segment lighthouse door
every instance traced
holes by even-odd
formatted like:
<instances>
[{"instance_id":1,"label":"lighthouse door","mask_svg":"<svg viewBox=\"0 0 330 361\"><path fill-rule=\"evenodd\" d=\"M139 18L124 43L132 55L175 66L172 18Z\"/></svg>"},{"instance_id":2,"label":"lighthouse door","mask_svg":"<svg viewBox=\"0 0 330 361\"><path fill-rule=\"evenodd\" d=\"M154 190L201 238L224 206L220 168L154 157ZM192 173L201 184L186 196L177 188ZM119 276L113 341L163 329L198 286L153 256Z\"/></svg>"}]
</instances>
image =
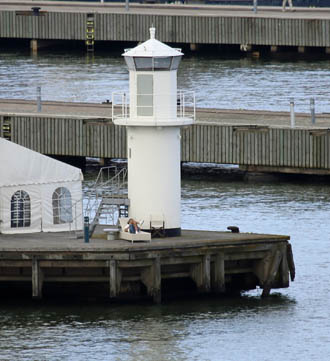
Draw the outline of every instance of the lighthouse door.
<instances>
[{"instance_id":1,"label":"lighthouse door","mask_svg":"<svg viewBox=\"0 0 330 361\"><path fill-rule=\"evenodd\" d=\"M137 116L153 116L153 74L137 74Z\"/></svg>"}]
</instances>

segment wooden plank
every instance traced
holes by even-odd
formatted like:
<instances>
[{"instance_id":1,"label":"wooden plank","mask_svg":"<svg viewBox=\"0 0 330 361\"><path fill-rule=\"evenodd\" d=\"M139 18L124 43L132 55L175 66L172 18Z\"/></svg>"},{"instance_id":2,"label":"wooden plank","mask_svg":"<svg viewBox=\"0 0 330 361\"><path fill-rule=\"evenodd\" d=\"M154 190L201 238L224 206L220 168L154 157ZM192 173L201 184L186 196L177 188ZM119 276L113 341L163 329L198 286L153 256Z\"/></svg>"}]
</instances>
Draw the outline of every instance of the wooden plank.
<instances>
[{"instance_id":1,"label":"wooden plank","mask_svg":"<svg viewBox=\"0 0 330 361\"><path fill-rule=\"evenodd\" d=\"M324 169L325 167L325 139L327 136L328 135L323 135L325 136L320 137L320 150L319 159L320 161L319 168Z\"/></svg>"},{"instance_id":2,"label":"wooden plank","mask_svg":"<svg viewBox=\"0 0 330 361\"><path fill-rule=\"evenodd\" d=\"M40 259L39 262L40 267L44 269L45 268L103 268L107 266L107 260L50 260ZM1 260L0 263L1 265Z\"/></svg>"},{"instance_id":3,"label":"wooden plank","mask_svg":"<svg viewBox=\"0 0 330 361\"><path fill-rule=\"evenodd\" d=\"M270 132L268 129L268 131L265 135L265 144L267 156L265 158L265 164L270 164Z\"/></svg>"},{"instance_id":4,"label":"wooden plank","mask_svg":"<svg viewBox=\"0 0 330 361\"><path fill-rule=\"evenodd\" d=\"M224 133L225 139L225 153L223 159L223 163L229 164L227 163L231 162L229 160L231 155L231 151L230 146L231 148L230 138L229 127L227 126L223 126Z\"/></svg>"},{"instance_id":5,"label":"wooden plank","mask_svg":"<svg viewBox=\"0 0 330 361\"><path fill-rule=\"evenodd\" d=\"M215 142L214 153L215 151L214 157L214 161L217 163L219 163L221 158L220 157L220 141L221 143L220 136L220 128L219 126L215 126L214 128L215 134Z\"/></svg>"},{"instance_id":6,"label":"wooden plank","mask_svg":"<svg viewBox=\"0 0 330 361\"><path fill-rule=\"evenodd\" d=\"M294 167L299 167L299 146L300 142L299 135L299 131L297 130L295 130L293 131L295 139L295 143L294 152L295 150L294 159Z\"/></svg>"},{"instance_id":7,"label":"wooden plank","mask_svg":"<svg viewBox=\"0 0 330 361\"><path fill-rule=\"evenodd\" d=\"M225 126L221 126L220 131L221 131L221 135L220 140L221 138L221 144L220 163L225 163L226 161L226 131Z\"/></svg>"},{"instance_id":8,"label":"wooden plank","mask_svg":"<svg viewBox=\"0 0 330 361\"><path fill-rule=\"evenodd\" d=\"M298 142L299 140L298 147L298 166L299 168L303 168L303 155L304 147L303 149L304 143L304 133L306 133L302 130L297 130L298 136Z\"/></svg>"},{"instance_id":9,"label":"wooden plank","mask_svg":"<svg viewBox=\"0 0 330 361\"><path fill-rule=\"evenodd\" d=\"M329 133L325 138L325 169L329 169L330 167L329 161L330 157L329 158L330 149L329 144L330 146L329 137Z\"/></svg>"},{"instance_id":10,"label":"wooden plank","mask_svg":"<svg viewBox=\"0 0 330 361\"><path fill-rule=\"evenodd\" d=\"M259 135L257 134L253 134L253 138L249 140L249 145L250 151L249 149L250 157L250 164L257 165L259 164L260 158L259 159L260 152L260 148Z\"/></svg>"},{"instance_id":11,"label":"wooden plank","mask_svg":"<svg viewBox=\"0 0 330 361\"><path fill-rule=\"evenodd\" d=\"M292 162L294 151L294 133L292 130L286 129L285 134L285 140L284 159L284 164L287 165L292 164Z\"/></svg>"},{"instance_id":12,"label":"wooden plank","mask_svg":"<svg viewBox=\"0 0 330 361\"><path fill-rule=\"evenodd\" d=\"M247 132L244 132L243 135L244 152L243 156L243 160L244 164L249 165L249 147L250 143L251 133Z\"/></svg>"},{"instance_id":13,"label":"wooden plank","mask_svg":"<svg viewBox=\"0 0 330 361\"><path fill-rule=\"evenodd\" d=\"M229 155L227 164L232 164L234 163L233 158L233 127L229 126L227 126L228 136L228 149Z\"/></svg>"},{"instance_id":14,"label":"wooden plank","mask_svg":"<svg viewBox=\"0 0 330 361\"><path fill-rule=\"evenodd\" d=\"M303 168L307 167L306 157L306 153L307 141L306 141L308 137L308 132L302 130L301 133L301 167Z\"/></svg>"},{"instance_id":15,"label":"wooden plank","mask_svg":"<svg viewBox=\"0 0 330 361\"><path fill-rule=\"evenodd\" d=\"M274 164L275 166L279 166L279 129L273 129L273 134L274 134L273 138L273 142L274 158Z\"/></svg>"},{"instance_id":16,"label":"wooden plank","mask_svg":"<svg viewBox=\"0 0 330 361\"><path fill-rule=\"evenodd\" d=\"M237 138L237 133L238 132L234 131L233 127L231 127L232 131L232 163L234 164L238 164L239 162L237 160L237 151L238 147Z\"/></svg>"},{"instance_id":17,"label":"wooden plank","mask_svg":"<svg viewBox=\"0 0 330 361\"><path fill-rule=\"evenodd\" d=\"M257 132L255 135L258 141L257 142L258 147L259 145L260 150L259 155L260 153L260 157L258 157L257 164L259 165L263 165L265 164L264 160L266 153L264 138L265 133L263 132Z\"/></svg>"},{"instance_id":18,"label":"wooden plank","mask_svg":"<svg viewBox=\"0 0 330 361\"><path fill-rule=\"evenodd\" d=\"M208 125L207 128L207 135L206 154L206 162L212 162L211 151L212 142L211 139L212 134L211 133L212 126Z\"/></svg>"},{"instance_id":19,"label":"wooden plank","mask_svg":"<svg viewBox=\"0 0 330 361\"><path fill-rule=\"evenodd\" d=\"M246 164L251 165L252 163L252 148L254 147L256 139L255 134L256 133L247 132L245 135L245 151L246 159L245 157Z\"/></svg>"}]
</instances>

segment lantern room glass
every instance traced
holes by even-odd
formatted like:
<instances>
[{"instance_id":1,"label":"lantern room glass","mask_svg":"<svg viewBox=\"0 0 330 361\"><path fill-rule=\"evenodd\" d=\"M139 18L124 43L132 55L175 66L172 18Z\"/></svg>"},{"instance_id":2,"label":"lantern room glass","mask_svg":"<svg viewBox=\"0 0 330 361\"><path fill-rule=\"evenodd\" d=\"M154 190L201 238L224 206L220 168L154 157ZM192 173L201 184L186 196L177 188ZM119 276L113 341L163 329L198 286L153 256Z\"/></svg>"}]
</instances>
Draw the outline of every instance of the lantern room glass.
<instances>
[{"instance_id":1,"label":"lantern room glass","mask_svg":"<svg viewBox=\"0 0 330 361\"><path fill-rule=\"evenodd\" d=\"M177 70L181 60L181 56L157 57L133 57L125 56L125 60L129 70L144 71L162 71Z\"/></svg>"},{"instance_id":2,"label":"lantern room glass","mask_svg":"<svg viewBox=\"0 0 330 361\"><path fill-rule=\"evenodd\" d=\"M129 57L125 56L124 59L125 57L125 61L127 66L129 70L135 70L135 66L134 61L132 57Z\"/></svg>"},{"instance_id":3,"label":"lantern room glass","mask_svg":"<svg viewBox=\"0 0 330 361\"><path fill-rule=\"evenodd\" d=\"M148 70L152 70L152 62L153 58L149 57L134 57L135 67L136 70L141 71Z\"/></svg>"}]
</instances>

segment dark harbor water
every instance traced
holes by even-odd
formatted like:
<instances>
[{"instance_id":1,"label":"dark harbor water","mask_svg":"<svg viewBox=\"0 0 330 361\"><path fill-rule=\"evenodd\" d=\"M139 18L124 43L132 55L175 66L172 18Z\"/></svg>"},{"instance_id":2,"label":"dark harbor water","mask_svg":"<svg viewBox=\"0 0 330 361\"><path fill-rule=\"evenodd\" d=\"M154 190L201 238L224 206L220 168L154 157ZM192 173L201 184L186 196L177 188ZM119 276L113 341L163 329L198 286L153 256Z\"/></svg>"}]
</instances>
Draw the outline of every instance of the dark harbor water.
<instances>
[{"instance_id":1,"label":"dark harbor water","mask_svg":"<svg viewBox=\"0 0 330 361\"><path fill-rule=\"evenodd\" d=\"M182 227L194 229L225 230L228 225L238 225L242 232L286 234L291 236L297 271L296 281L288 289L274 290L268 299L260 299L261 290L245 293L240 297L171 300L159 306L146 303L121 305L107 303L93 298L69 302L49 301L45 303L33 303L28 300L6 300L3 293L0 302L0 360L130 360L163 360L288 361L307 360L328 361L330 353L330 185L328 181L310 183L284 182L225 182L220 179L216 181L184 180L182 184ZM227 60L190 57L183 60L179 76L179 87L197 91L198 106L232 108L288 110L288 98L295 94L298 109L308 111L309 96L316 97L317 112L330 112L329 82L330 61L298 62L254 61L245 59ZM110 98L112 91L128 88L128 75L121 59L110 56L95 56L94 61L78 54L50 54L32 58L28 55L11 52L0 54L0 98L35 99L35 87L41 84L43 99L56 100L100 102Z\"/></svg>"}]
</instances>

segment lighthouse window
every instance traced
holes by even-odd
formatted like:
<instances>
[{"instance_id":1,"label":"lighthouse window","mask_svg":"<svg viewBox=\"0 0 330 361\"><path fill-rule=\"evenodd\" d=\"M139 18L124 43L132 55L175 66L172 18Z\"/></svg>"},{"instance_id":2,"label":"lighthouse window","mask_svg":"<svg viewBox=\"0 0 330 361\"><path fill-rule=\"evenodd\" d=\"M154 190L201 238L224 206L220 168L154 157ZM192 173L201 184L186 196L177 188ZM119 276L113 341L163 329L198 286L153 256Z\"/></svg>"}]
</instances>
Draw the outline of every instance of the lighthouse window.
<instances>
[{"instance_id":1,"label":"lighthouse window","mask_svg":"<svg viewBox=\"0 0 330 361\"><path fill-rule=\"evenodd\" d=\"M135 70L135 68L134 61L132 57L125 56L125 60L128 68L130 69L128 70Z\"/></svg>"},{"instance_id":2,"label":"lighthouse window","mask_svg":"<svg viewBox=\"0 0 330 361\"><path fill-rule=\"evenodd\" d=\"M136 57L134 58L135 62L136 70L152 70L152 58L150 57Z\"/></svg>"},{"instance_id":3,"label":"lighthouse window","mask_svg":"<svg viewBox=\"0 0 330 361\"><path fill-rule=\"evenodd\" d=\"M153 74L137 74L137 116L153 116Z\"/></svg>"},{"instance_id":4,"label":"lighthouse window","mask_svg":"<svg viewBox=\"0 0 330 361\"><path fill-rule=\"evenodd\" d=\"M72 221L72 205L71 194L69 190L67 188L63 187L58 187L54 192L52 197L53 213L53 224L71 223Z\"/></svg>"},{"instance_id":5,"label":"lighthouse window","mask_svg":"<svg viewBox=\"0 0 330 361\"><path fill-rule=\"evenodd\" d=\"M181 60L181 56L177 56L173 57L171 68L171 70L177 70L180 62Z\"/></svg>"},{"instance_id":6,"label":"lighthouse window","mask_svg":"<svg viewBox=\"0 0 330 361\"><path fill-rule=\"evenodd\" d=\"M11 228L24 227L29 227L31 223L31 206L30 197L27 192L23 191L24 190L20 190L15 192L11 198Z\"/></svg>"},{"instance_id":7,"label":"lighthouse window","mask_svg":"<svg viewBox=\"0 0 330 361\"><path fill-rule=\"evenodd\" d=\"M169 70L171 66L172 57L166 57L162 58L154 58L154 70Z\"/></svg>"}]
</instances>

